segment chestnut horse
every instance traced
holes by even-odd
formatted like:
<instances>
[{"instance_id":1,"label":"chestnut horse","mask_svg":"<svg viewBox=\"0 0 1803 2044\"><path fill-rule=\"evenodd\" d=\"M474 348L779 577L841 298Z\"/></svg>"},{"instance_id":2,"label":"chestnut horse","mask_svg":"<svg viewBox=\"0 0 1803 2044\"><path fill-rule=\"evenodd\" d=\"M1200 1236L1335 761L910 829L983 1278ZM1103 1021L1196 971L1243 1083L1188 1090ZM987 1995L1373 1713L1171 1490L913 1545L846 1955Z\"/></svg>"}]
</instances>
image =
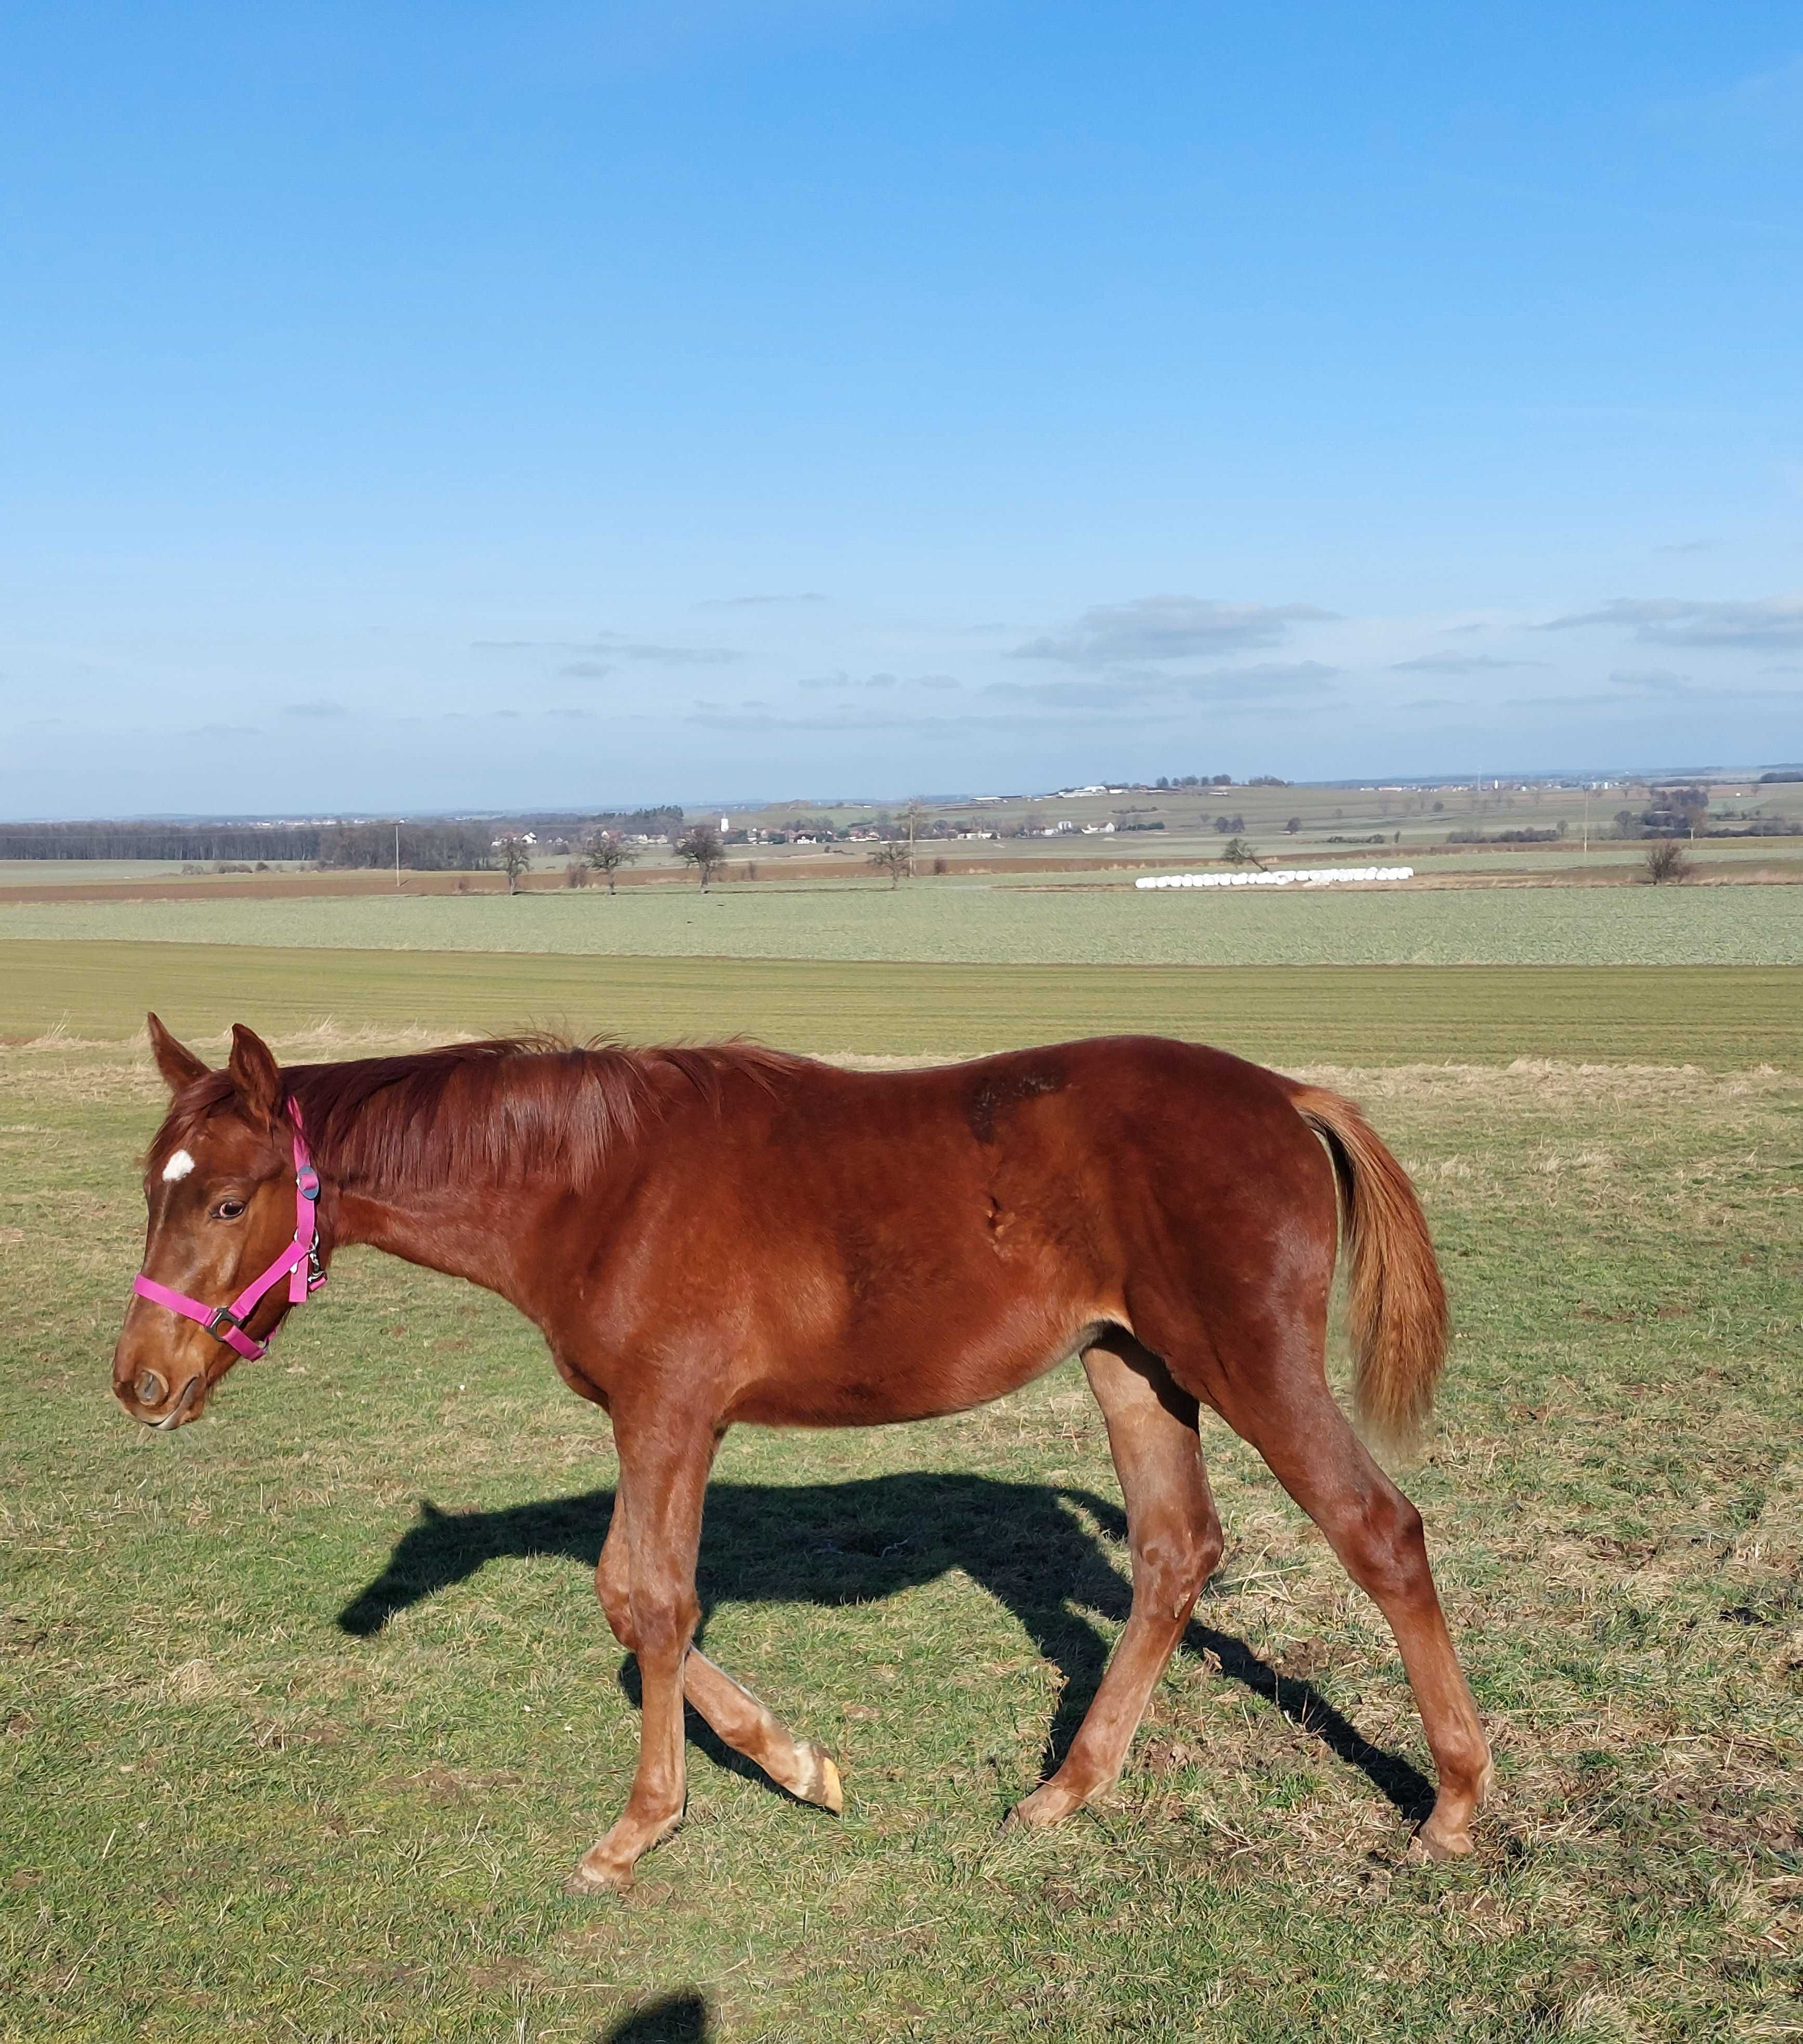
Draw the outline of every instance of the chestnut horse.
<instances>
[{"instance_id":1,"label":"chestnut horse","mask_svg":"<svg viewBox=\"0 0 1803 2044\"><path fill-rule=\"evenodd\" d=\"M1257 1450L1394 1629L1439 1775L1417 1846L1436 1858L1464 1853L1490 1773L1488 1749L1433 1587L1419 1515L1369 1456L1330 1393L1324 1370L1330 1287L1342 1220L1350 1264L1346 1313L1367 1431L1404 1441L1426 1416L1446 1344L1445 1297L1422 1213L1406 1175L1351 1102L1214 1050L1155 1038L1095 1039L917 1070L858 1074L755 1047L579 1048L541 1039L465 1043L416 1055L286 1068L240 1025L226 1067L211 1070L150 1017L150 1043L174 1097L147 1158L148 1251L113 1360L116 1395L143 1422L186 1424L236 1357L260 1347L338 1247L364 1243L494 1290L537 1324L566 1384L610 1414L620 1478L596 1585L608 1621L642 1673L641 1757L624 1812L578 1864L580 1885L624 1890L638 1858L677 1827L685 1808L684 1697L732 1746L797 1797L838 1812L842 1796L834 1762L692 1647L704 1490L728 1425L857 1426L946 1415L1004 1395L1077 1351L1103 1412L1126 1509L1134 1579L1130 1619L1062 1765L1012 1812L1026 1825L1052 1823L1114 1783L1147 1701L1222 1551L1222 1534L1199 1450L1199 1408L1206 1404Z\"/></svg>"}]
</instances>

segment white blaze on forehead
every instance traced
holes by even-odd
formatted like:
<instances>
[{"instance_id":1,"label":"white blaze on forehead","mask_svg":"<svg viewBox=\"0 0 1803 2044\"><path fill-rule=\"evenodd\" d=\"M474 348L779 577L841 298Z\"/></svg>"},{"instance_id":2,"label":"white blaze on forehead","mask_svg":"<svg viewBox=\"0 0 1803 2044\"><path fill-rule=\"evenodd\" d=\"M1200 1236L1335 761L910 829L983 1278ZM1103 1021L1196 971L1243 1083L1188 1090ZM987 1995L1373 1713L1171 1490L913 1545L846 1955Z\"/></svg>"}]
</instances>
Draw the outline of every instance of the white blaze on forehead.
<instances>
[{"instance_id":1,"label":"white blaze on forehead","mask_svg":"<svg viewBox=\"0 0 1803 2044\"><path fill-rule=\"evenodd\" d=\"M161 1174L163 1182L176 1182L184 1178L194 1169L194 1160L186 1149L178 1149L168 1159Z\"/></svg>"}]
</instances>

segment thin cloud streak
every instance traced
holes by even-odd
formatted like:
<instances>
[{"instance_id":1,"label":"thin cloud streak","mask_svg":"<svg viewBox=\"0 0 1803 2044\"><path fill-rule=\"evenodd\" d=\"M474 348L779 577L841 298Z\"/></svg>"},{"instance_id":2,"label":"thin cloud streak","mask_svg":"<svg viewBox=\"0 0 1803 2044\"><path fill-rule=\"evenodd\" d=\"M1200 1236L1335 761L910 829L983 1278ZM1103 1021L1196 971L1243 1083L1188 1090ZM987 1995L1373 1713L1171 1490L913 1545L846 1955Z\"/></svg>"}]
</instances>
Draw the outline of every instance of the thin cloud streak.
<instances>
[{"instance_id":1,"label":"thin cloud streak","mask_svg":"<svg viewBox=\"0 0 1803 2044\"><path fill-rule=\"evenodd\" d=\"M1786 599L1708 601L1667 599L1615 599L1594 609L1561 616L1534 628L1544 632L1601 626L1631 628L1640 642L1682 646L1784 649L1803 645L1803 600Z\"/></svg>"},{"instance_id":2,"label":"thin cloud streak","mask_svg":"<svg viewBox=\"0 0 1803 2044\"><path fill-rule=\"evenodd\" d=\"M1322 695L1339 670L1321 663L1265 663L1188 676L1128 670L1084 682L993 682L981 691L986 698L1011 700L1053 710L1067 708L1113 708L1122 710L1160 700L1226 705L1231 704L1255 705L1276 698Z\"/></svg>"},{"instance_id":3,"label":"thin cloud streak","mask_svg":"<svg viewBox=\"0 0 1803 2044\"><path fill-rule=\"evenodd\" d=\"M1391 664L1390 672L1415 672L1457 675L1499 670L1546 666L1546 662L1501 658L1487 654L1465 655L1446 653L1425 655Z\"/></svg>"},{"instance_id":4,"label":"thin cloud streak","mask_svg":"<svg viewBox=\"0 0 1803 2044\"><path fill-rule=\"evenodd\" d=\"M1295 623L1334 620L1337 614L1306 603L1264 605L1166 594L1091 608L1063 634L1040 636L1014 648L1013 657L1097 667L1137 662L1195 659L1276 646Z\"/></svg>"},{"instance_id":5,"label":"thin cloud streak","mask_svg":"<svg viewBox=\"0 0 1803 2044\"><path fill-rule=\"evenodd\" d=\"M695 647L635 640L620 634L603 633L587 640L480 640L470 642L472 651L536 651L612 658L654 664L712 665L734 662L744 657L739 650L718 647Z\"/></svg>"}]
</instances>

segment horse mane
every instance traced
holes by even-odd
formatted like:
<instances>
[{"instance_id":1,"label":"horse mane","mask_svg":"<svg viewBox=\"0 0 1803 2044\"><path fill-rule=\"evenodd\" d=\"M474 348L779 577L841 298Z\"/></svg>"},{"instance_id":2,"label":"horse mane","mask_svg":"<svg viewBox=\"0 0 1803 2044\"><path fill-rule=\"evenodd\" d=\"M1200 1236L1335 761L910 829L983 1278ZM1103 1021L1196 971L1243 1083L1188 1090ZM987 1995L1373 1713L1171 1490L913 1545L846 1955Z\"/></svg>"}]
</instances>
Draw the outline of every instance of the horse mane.
<instances>
[{"instance_id":1,"label":"horse mane","mask_svg":"<svg viewBox=\"0 0 1803 2044\"><path fill-rule=\"evenodd\" d=\"M742 1076L769 1093L804 1061L758 1046L734 1043L631 1049L596 1040L582 1045L548 1035L451 1044L415 1054L282 1068L283 1100L299 1105L309 1147L323 1172L343 1186L377 1191L432 1186L467 1178L492 1185L516 1181L528 1175L576 1190L589 1183L622 1144L631 1142L679 1093L689 1089L718 1112L728 1080ZM157 1151L179 1143L181 1131L228 1107L236 1094L228 1072L215 1070L183 1093L158 1139Z\"/></svg>"}]
</instances>

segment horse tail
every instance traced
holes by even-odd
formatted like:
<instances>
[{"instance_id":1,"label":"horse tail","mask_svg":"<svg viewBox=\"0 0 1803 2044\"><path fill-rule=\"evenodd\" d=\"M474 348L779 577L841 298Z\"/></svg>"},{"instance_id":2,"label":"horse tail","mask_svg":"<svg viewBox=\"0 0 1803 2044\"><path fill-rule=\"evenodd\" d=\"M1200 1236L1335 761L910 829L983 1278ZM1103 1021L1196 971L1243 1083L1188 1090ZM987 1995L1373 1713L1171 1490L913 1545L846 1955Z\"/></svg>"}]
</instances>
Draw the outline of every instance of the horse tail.
<instances>
[{"instance_id":1,"label":"horse tail","mask_svg":"<svg viewBox=\"0 0 1803 2044\"><path fill-rule=\"evenodd\" d=\"M1445 1358L1449 1314L1444 1285L1422 1208L1409 1177L1353 1102L1325 1089L1298 1085L1291 1090L1292 1104L1329 1151L1341 1194L1343 1232L1350 1264L1345 1316L1356 1366L1356 1408L1361 1427L1391 1452L1405 1453L1417 1444Z\"/></svg>"}]
</instances>

